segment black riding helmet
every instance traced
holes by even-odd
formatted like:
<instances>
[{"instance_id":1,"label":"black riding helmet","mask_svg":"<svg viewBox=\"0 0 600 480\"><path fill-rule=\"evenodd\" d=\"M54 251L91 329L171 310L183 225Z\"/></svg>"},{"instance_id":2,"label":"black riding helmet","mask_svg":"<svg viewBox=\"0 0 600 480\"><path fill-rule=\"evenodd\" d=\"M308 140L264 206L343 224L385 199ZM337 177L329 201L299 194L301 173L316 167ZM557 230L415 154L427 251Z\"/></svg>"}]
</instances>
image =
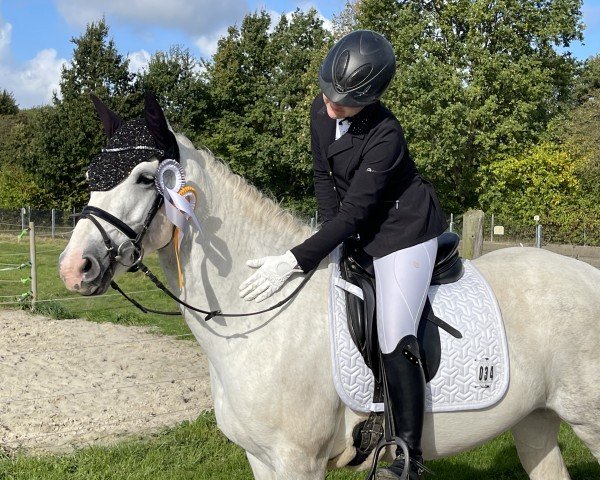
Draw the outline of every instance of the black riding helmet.
<instances>
[{"instance_id":1,"label":"black riding helmet","mask_svg":"<svg viewBox=\"0 0 600 480\"><path fill-rule=\"evenodd\" d=\"M346 106L355 107L368 105L378 100L383 94L389 85L395 73L395 56L392 45L381 35L369 30L358 30L346 35L335 44L325 58L319 72L319 83L323 92L332 102Z\"/></svg>"}]
</instances>

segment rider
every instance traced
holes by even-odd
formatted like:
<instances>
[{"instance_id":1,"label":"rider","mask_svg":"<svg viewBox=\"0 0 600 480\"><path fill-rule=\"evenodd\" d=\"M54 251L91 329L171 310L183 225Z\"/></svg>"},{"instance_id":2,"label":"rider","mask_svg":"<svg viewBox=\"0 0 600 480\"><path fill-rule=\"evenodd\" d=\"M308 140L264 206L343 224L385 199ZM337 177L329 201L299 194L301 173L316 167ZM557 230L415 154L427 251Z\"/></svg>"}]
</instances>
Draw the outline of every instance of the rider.
<instances>
[{"instance_id":1,"label":"rider","mask_svg":"<svg viewBox=\"0 0 600 480\"><path fill-rule=\"evenodd\" d=\"M379 102L395 74L395 56L391 44L380 34L366 30L359 30L342 37L328 53L319 71L319 81L322 92L313 101L311 112L311 140L314 165L314 181L320 216L324 221L322 228L302 243L281 255L248 261L248 265L259 269L240 286L240 295L247 300L262 301L280 288L298 266L304 273L312 270L338 245L351 237L356 238L365 252L373 257L377 286L377 324L386 382L386 404L395 436L405 442L409 451L411 480L423 479L421 440L424 414L425 382L416 335L427 294L437 251L437 238L446 228L446 221L433 187L420 176L410 155L401 125L390 111ZM376 479L399 479L405 465L399 447L396 458L389 467L377 469Z\"/></svg>"}]
</instances>

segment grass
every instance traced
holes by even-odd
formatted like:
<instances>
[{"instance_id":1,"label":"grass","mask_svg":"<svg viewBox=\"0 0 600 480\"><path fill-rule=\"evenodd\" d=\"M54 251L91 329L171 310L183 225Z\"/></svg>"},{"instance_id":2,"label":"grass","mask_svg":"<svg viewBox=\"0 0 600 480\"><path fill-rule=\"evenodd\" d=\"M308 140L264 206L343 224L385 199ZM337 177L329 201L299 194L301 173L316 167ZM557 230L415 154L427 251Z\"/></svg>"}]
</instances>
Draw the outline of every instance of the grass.
<instances>
[{"instance_id":1,"label":"grass","mask_svg":"<svg viewBox=\"0 0 600 480\"><path fill-rule=\"evenodd\" d=\"M103 296L95 297L84 297L66 290L58 275L58 257L66 245L66 240L54 240L47 238L36 238L36 247L38 298L40 302L36 304L35 312L58 319L81 318L96 322L109 322L126 325L149 326L161 333L171 335L185 335L191 333L181 316L163 316L152 314L145 314L135 308L115 291L111 289ZM161 310L173 311L178 310L176 304L160 292L141 272L121 276L118 283L125 292L139 292L132 296L145 305ZM30 276L30 267L18 270L0 271L0 307L9 308L18 308L22 305L16 300L31 289L30 281L24 284L20 282ZM7 265L26 263L29 259L29 241L27 235L20 240L15 236L1 235L0 240L0 268L11 268ZM146 257L144 262L160 278L162 273L157 256L153 254Z\"/></svg>"},{"instance_id":2,"label":"grass","mask_svg":"<svg viewBox=\"0 0 600 480\"><path fill-rule=\"evenodd\" d=\"M213 414L209 412L200 416L195 422L183 424L147 437L124 441L108 447L91 446L67 455L53 456L33 456L20 452L9 452L0 456L0 480L101 480L179 480L192 479L199 480L252 479L251 471L242 450L227 440L218 430ZM89 321L148 326L164 334L173 335L184 335L190 332L182 318L142 314L118 295L87 298L67 293L58 276L57 267L58 256L66 244L64 240L39 239L37 243L38 282L39 302L34 311L55 318L85 318ZM435 480L489 480L528 479L518 459L511 435L505 434L492 442L473 450L442 460L428 462L428 466L436 473ZM600 466L567 425L562 425L559 438L560 446L573 480L600 480ZM159 309L174 310L175 306L139 273L124 276L119 283L126 292L141 291L136 297L144 303ZM19 303L2 304L8 301L13 302L31 288L28 283L24 284L20 281L29 276L29 268L0 272L0 308L19 308ZM29 244L26 236L19 242L16 236L0 236L0 270L7 264L21 264L28 260ZM327 473L327 480L362 480L366 474L339 470ZM151 256L145 261L155 274L161 273L156 256Z\"/></svg>"},{"instance_id":3,"label":"grass","mask_svg":"<svg viewBox=\"0 0 600 480\"><path fill-rule=\"evenodd\" d=\"M88 447L67 455L34 457L18 453L7 456L0 462L0 478L4 480L133 480L210 480L253 479L243 451L225 438L219 431L212 413L205 413L192 423L187 422L148 438L125 441L110 447ZM510 434L504 434L496 440L476 449L451 458L426 463L435 473L435 480L526 480L527 476L520 465ZM600 468L595 460L581 445L568 427L562 427L560 434L560 443L573 480L599 480ZM346 470L329 471L326 480L358 480L365 478L365 473Z\"/></svg>"}]
</instances>

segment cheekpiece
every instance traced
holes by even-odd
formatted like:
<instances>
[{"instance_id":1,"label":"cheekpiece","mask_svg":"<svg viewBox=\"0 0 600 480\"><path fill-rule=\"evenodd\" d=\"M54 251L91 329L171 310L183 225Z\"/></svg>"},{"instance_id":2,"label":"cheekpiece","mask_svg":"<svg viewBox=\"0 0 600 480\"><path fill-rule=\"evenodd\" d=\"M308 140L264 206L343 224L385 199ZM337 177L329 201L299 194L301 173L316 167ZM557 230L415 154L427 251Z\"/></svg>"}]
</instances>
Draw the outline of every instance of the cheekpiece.
<instances>
[{"instance_id":1,"label":"cheekpiece","mask_svg":"<svg viewBox=\"0 0 600 480\"><path fill-rule=\"evenodd\" d=\"M164 152L157 148L155 139L147 127L144 119L139 118L128 122L122 125L109 140L106 148L102 149L101 153L90 160L87 174L90 191L106 191L110 190L126 179L138 164L155 159L163 160Z\"/></svg>"}]
</instances>

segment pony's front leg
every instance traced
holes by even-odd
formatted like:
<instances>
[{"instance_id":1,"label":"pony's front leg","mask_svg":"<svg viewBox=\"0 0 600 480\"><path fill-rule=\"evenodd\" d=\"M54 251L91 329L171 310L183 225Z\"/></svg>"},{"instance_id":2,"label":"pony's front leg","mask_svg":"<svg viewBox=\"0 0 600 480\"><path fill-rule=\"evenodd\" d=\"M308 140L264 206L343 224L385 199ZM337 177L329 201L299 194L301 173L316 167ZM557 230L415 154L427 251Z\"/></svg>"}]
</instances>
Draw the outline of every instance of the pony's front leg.
<instances>
[{"instance_id":1,"label":"pony's front leg","mask_svg":"<svg viewBox=\"0 0 600 480\"><path fill-rule=\"evenodd\" d=\"M275 480L276 478L275 472L256 457L250 453L246 451L246 455L250 464L255 480Z\"/></svg>"},{"instance_id":2,"label":"pony's front leg","mask_svg":"<svg viewBox=\"0 0 600 480\"><path fill-rule=\"evenodd\" d=\"M280 459L275 467L271 467L267 465L250 453L246 452L255 480L320 480L324 479L326 470L326 462L307 462L306 457L303 461L287 458L286 460Z\"/></svg>"}]
</instances>

